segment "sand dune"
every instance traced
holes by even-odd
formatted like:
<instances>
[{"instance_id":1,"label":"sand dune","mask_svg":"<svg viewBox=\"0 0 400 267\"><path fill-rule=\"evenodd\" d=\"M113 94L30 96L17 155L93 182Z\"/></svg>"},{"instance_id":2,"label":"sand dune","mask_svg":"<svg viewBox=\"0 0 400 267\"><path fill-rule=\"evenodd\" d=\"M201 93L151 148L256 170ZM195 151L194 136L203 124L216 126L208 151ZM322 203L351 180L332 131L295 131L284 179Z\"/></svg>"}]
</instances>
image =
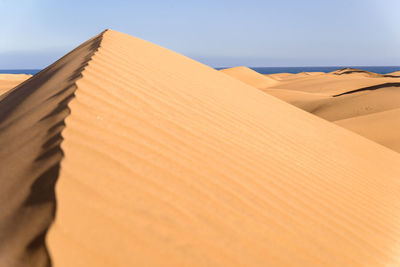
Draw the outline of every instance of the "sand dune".
<instances>
[{"instance_id":1,"label":"sand dune","mask_svg":"<svg viewBox=\"0 0 400 267\"><path fill-rule=\"evenodd\" d=\"M326 74L322 73L317 73L310 75L307 73L274 75L277 82L268 86L255 86L258 80L258 76L254 73L252 76L248 75L248 79L240 79L240 72L236 71L231 71L230 76L240 80L247 84L260 89L272 95L323 118L331 121L378 112L399 107L399 96L400 79L395 77L387 77L379 76L379 78L369 76L357 76L357 73L369 73L361 70L346 68Z\"/></svg>"},{"instance_id":2,"label":"sand dune","mask_svg":"<svg viewBox=\"0 0 400 267\"><path fill-rule=\"evenodd\" d=\"M305 92L299 91L280 89L266 89L262 90L270 95L271 95L302 109L312 113L322 107L332 99L333 97L322 94Z\"/></svg>"},{"instance_id":3,"label":"sand dune","mask_svg":"<svg viewBox=\"0 0 400 267\"><path fill-rule=\"evenodd\" d=\"M289 103L327 120L332 121L370 114L396 108L400 108L400 79L395 76L386 77L361 70L346 68L328 74L320 73L311 76L306 73L293 74L291 75L283 74L283 78L279 79L280 75L275 75L279 81L271 86L261 89L264 91ZM241 80L248 84L260 89L260 87L254 86L256 79L252 81L250 75L248 80ZM235 72L232 72L231 76L238 79ZM360 73L369 75L359 76Z\"/></svg>"},{"instance_id":4,"label":"sand dune","mask_svg":"<svg viewBox=\"0 0 400 267\"><path fill-rule=\"evenodd\" d=\"M395 71L397 72L394 72L386 74L386 75L391 76L396 76L400 77L400 71Z\"/></svg>"},{"instance_id":5,"label":"sand dune","mask_svg":"<svg viewBox=\"0 0 400 267\"><path fill-rule=\"evenodd\" d=\"M222 72L243 82L259 89L265 89L274 85L278 82L274 79L261 74L249 68L245 67L234 67L232 68L225 69L219 70Z\"/></svg>"},{"instance_id":6,"label":"sand dune","mask_svg":"<svg viewBox=\"0 0 400 267\"><path fill-rule=\"evenodd\" d=\"M307 74L311 76L320 75L326 74L323 72L304 72Z\"/></svg>"},{"instance_id":7,"label":"sand dune","mask_svg":"<svg viewBox=\"0 0 400 267\"><path fill-rule=\"evenodd\" d=\"M272 78L276 80L280 80L287 79L292 76L296 74L288 73L276 73L274 74L264 74L264 76Z\"/></svg>"},{"instance_id":8,"label":"sand dune","mask_svg":"<svg viewBox=\"0 0 400 267\"><path fill-rule=\"evenodd\" d=\"M67 105L76 88L75 83L76 79L80 78L81 69L90 58L94 48L99 39L95 38L72 52L35 76L3 95L0 104L0 200L2 204L0 210L0 266L48 266L49 258L44 242L46 231L54 217L55 200L54 191L54 184L58 176L60 161L63 155L59 145L62 140L61 132L64 127L64 119L69 113Z\"/></svg>"},{"instance_id":9,"label":"sand dune","mask_svg":"<svg viewBox=\"0 0 400 267\"><path fill-rule=\"evenodd\" d=\"M334 265L397 264L398 218L400 159L398 154L359 136L300 110L226 75L180 55L138 39L108 30L102 37L99 49L91 59L77 82L75 97L70 103L71 114L66 119L62 147L64 153L56 192L58 204L56 221L48 237L48 244L55 266L181 266Z\"/></svg>"},{"instance_id":10,"label":"sand dune","mask_svg":"<svg viewBox=\"0 0 400 267\"><path fill-rule=\"evenodd\" d=\"M0 74L0 95L1 95L19 84L31 77L31 75L21 74Z\"/></svg>"},{"instance_id":11,"label":"sand dune","mask_svg":"<svg viewBox=\"0 0 400 267\"><path fill-rule=\"evenodd\" d=\"M311 76L296 77L292 79L286 79L281 81L276 85L269 87L271 88L291 90L302 91L312 93L316 93L330 95L335 95L359 89L360 88L374 86L386 83L396 82L400 82L400 78L382 77L375 78L373 77L369 77L354 75L343 75L325 74L321 74L323 75Z\"/></svg>"},{"instance_id":12,"label":"sand dune","mask_svg":"<svg viewBox=\"0 0 400 267\"><path fill-rule=\"evenodd\" d=\"M346 94L339 96L321 100L317 100L319 106L310 112L314 114L330 121L345 119L353 117L365 115L388 110L396 108L400 108L400 91L398 87L389 86L389 87L371 91L362 91L350 94ZM315 106L318 106L315 100L310 98L310 102Z\"/></svg>"},{"instance_id":13,"label":"sand dune","mask_svg":"<svg viewBox=\"0 0 400 267\"><path fill-rule=\"evenodd\" d=\"M395 266L400 264L398 250L400 227L399 223L400 155L376 143L297 108L225 74L169 50L124 34L108 30L90 40L51 66L8 93L0 102L0 139L2 143L0 178L5 187L1 187L2 204L1 233L8 233L0 238L0 260L3 266L44 266L48 261L44 238L54 266L333 266ZM46 231L53 217L56 196L57 202L56 218L47 236ZM52 186L57 179L55 196Z\"/></svg>"},{"instance_id":14,"label":"sand dune","mask_svg":"<svg viewBox=\"0 0 400 267\"><path fill-rule=\"evenodd\" d=\"M280 89L268 89L264 91L289 103L329 121L333 121L371 114L397 108L400 108L400 89L396 86L391 86L390 83L388 87L383 86L376 90L362 90L363 88L354 90L355 92L350 91L337 96L328 96L321 93L312 93Z\"/></svg>"},{"instance_id":15,"label":"sand dune","mask_svg":"<svg viewBox=\"0 0 400 267\"><path fill-rule=\"evenodd\" d=\"M393 109L391 110L385 111L362 116L355 117L343 120L335 121L335 123L343 127L353 131L372 140L396 151L400 153L400 109Z\"/></svg>"},{"instance_id":16,"label":"sand dune","mask_svg":"<svg viewBox=\"0 0 400 267\"><path fill-rule=\"evenodd\" d=\"M275 80L284 81L292 80L306 77L322 75L326 73L323 72L302 72L298 73L294 73L296 74L290 73L283 73L267 74L263 74L266 76L275 79Z\"/></svg>"},{"instance_id":17,"label":"sand dune","mask_svg":"<svg viewBox=\"0 0 400 267\"><path fill-rule=\"evenodd\" d=\"M354 75L364 77L382 77L382 75L375 73L359 69L353 68L344 68L342 69L341 69L331 72L331 74L338 75L350 75L350 74L354 76Z\"/></svg>"},{"instance_id":18,"label":"sand dune","mask_svg":"<svg viewBox=\"0 0 400 267\"><path fill-rule=\"evenodd\" d=\"M400 140L397 134L398 122L393 114L398 114L389 110L400 108L400 80L395 73L384 75L376 74L362 70L349 68L345 68L326 74L320 73L313 77L308 77L303 73L288 75L289 74L274 75L275 79L279 80L279 83L263 90L265 92L313 114L330 121L338 121L338 124L348 129L356 132L370 139L397 151ZM248 81L247 84L251 85L252 83Z\"/></svg>"}]
</instances>

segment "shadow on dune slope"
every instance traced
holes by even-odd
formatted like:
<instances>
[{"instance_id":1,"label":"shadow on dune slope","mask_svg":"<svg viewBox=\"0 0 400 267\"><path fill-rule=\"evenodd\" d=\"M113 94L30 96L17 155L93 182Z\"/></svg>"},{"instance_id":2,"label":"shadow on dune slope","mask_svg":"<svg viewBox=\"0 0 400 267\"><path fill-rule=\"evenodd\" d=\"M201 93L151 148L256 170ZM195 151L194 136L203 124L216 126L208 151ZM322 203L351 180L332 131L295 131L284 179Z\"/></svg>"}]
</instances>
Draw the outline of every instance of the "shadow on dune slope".
<instances>
[{"instance_id":1,"label":"shadow on dune slope","mask_svg":"<svg viewBox=\"0 0 400 267\"><path fill-rule=\"evenodd\" d=\"M400 87L400 82L394 82L390 83L385 83L377 85L365 87L358 89L349 91L339 94L333 95L333 97L336 97L344 95L349 94L355 93L363 91L375 90L390 87Z\"/></svg>"},{"instance_id":2,"label":"shadow on dune slope","mask_svg":"<svg viewBox=\"0 0 400 267\"><path fill-rule=\"evenodd\" d=\"M50 259L45 244L44 238L55 214L55 197L54 186L59 174L60 164L63 154L60 145L62 141L62 131L65 126L64 120L69 114L68 103L73 98L76 88L75 81L81 77L81 72L97 49L101 40L101 34L80 46L47 68L23 83L0 97L0 200L2 204L0 208L0 266L47 266L51 265Z\"/></svg>"}]
</instances>

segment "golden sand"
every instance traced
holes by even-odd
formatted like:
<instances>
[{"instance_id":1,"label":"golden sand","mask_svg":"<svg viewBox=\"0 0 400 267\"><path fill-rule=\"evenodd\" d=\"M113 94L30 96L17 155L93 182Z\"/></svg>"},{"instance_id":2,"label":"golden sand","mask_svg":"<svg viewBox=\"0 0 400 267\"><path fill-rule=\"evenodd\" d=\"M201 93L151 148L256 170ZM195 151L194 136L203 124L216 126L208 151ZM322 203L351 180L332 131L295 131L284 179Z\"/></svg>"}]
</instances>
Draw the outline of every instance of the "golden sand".
<instances>
[{"instance_id":1,"label":"golden sand","mask_svg":"<svg viewBox=\"0 0 400 267\"><path fill-rule=\"evenodd\" d=\"M0 96L9 90L26 80L31 77L31 75L21 74L0 74Z\"/></svg>"},{"instance_id":2,"label":"golden sand","mask_svg":"<svg viewBox=\"0 0 400 267\"><path fill-rule=\"evenodd\" d=\"M82 45L43 71L7 93L0 102L0 171L2 204L0 217L0 266L46 266L50 259L55 267L148 266L395 266L400 264L399 250L400 228L400 154L341 127L345 121L329 122L270 95L267 90L278 90L286 97L306 101L308 95L319 94L312 101L332 101L352 94L334 95L377 84L388 77L360 77L356 79L369 79L356 89L355 83L339 89L328 83L326 92L317 86L325 83L316 79L330 80L325 75L344 78L331 78L342 83L352 75L314 74L290 75L266 79L273 80L272 87L259 89L245 83L243 77L251 81L250 74L257 78L257 86L262 76L248 71L240 80L161 47L118 32L107 30ZM316 85L302 90L295 83ZM383 115L395 119L397 114Z\"/></svg>"},{"instance_id":3,"label":"golden sand","mask_svg":"<svg viewBox=\"0 0 400 267\"><path fill-rule=\"evenodd\" d=\"M309 76L305 73L293 74L274 74L265 76L274 78L279 82L268 87L258 88L269 94L311 113L329 121L336 122L340 125L359 134L396 151L400 152L399 123L395 115L400 107L400 77L395 74L399 72L383 75L356 69L347 68L328 73L315 73ZM229 69L221 71L242 81L239 71L233 72ZM244 81L250 85L254 86L251 81Z\"/></svg>"}]
</instances>

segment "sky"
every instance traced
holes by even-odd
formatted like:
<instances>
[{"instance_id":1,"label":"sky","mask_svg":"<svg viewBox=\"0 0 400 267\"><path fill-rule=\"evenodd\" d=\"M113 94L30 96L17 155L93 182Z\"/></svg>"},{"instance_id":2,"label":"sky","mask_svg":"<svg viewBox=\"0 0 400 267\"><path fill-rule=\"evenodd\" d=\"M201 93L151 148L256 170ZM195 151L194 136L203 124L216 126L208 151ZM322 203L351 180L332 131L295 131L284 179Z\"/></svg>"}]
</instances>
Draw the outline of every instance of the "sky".
<instances>
[{"instance_id":1,"label":"sky","mask_svg":"<svg viewBox=\"0 0 400 267\"><path fill-rule=\"evenodd\" d=\"M400 0L262 0L127 0L97 1L86 0L0 0L0 69L40 69L47 66L86 40L108 28L129 34L165 47L214 67L251 66L400 66Z\"/></svg>"}]
</instances>

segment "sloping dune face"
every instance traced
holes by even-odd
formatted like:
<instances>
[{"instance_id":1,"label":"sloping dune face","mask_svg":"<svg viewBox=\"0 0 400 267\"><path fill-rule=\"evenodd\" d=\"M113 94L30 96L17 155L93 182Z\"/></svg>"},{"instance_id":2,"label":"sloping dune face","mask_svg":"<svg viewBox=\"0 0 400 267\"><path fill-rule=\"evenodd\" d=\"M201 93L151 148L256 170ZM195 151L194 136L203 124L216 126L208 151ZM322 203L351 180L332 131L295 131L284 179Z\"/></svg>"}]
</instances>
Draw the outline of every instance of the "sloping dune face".
<instances>
[{"instance_id":1,"label":"sloping dune face","mask_svg":"<svg viewBox=\"0 0 400 267\"><path fill-rule=\"evenodd\" d=\"M391 110L379 112L367 115L362 116L358 116L347 119L335 121L335 123L345 128L353 131L374 141L392 149L400 153L400 109L391 109Z\"/></svg>"},{"instance_id":2,"label":"sloping dune face","mask_svg":"<svg viewBox=\"0 0 400 267\"><path fill-rule=\"evenodd\" d=\"M400 77L400 71L395 71L397 72L393 72L386 75L388 76L396 76Z\"/></svg>"},{"instance_id":3,"label":"sloping dune face","mask_svg":"<svg viewBox=\"0 0 400 267\"><path fill-rule=\"evenodd\" d=\"M222 72L243 82L259 89L264 89L274 85L278 83L274 78L268 77L257 72L249 68L241 66L242 67L236 67L225 69L219 70Z\"/></svg>"},{"instance_id":4,"label":"sloping dune face","mask_svg":"<svg viewBox=\"0 0 400 267\"><path fill-rule=\"evenodd\" d=\"M100 38L100 46L85 68L76 84L75 96L69 104L70 114L66 119L61 147L64 153L56 188L57 210L56 219L46 239L54 266L309 266L399 265L400 219L400 158L398 154L357 135L307 113L226 75L171 51L118 32L106 31Z\"/></svg>"},{"instance_id":5,"label":"sloping dune face","mask_svg":"<svg viewBox=\"0 0 400 267\"><path fill-rule=\"evenodd\" d=\"M21 83L31 77L31 75L19 74L0 74L0 95L1 95L7 91Z\"/></svg>"},{"instance_id":6,"label":"sloping dune face","mask_svg":"<svg viewBox=\"0 0 400 267\"><path fill-rule=\"evenodd\" d=\"M328 73L315 73L311 76L306 73L292 74L282 74L266 75L277 80L277 84L272 85L266 88L258 88L265 92L313 114L329 121L344 121L338 124L348 129L358 133L391 149L400 152L399 144L400 140L398 133L398 121L394 115L400 106L400 76L396 76L396 72L387 74L377 74L358 69L347 68ZM257 88L253 85L251 77L247 80L240 79L236 73L232 71L231 76Z\"/></svg>"},{"instance_id":7,"label":"sloping dune face","mask_svg":"<svg viewBox=\"0 0 400 267\"><path fill-rule=\"evenodd\" d=\"M76 88L75 82L80 76L81 71L99 44L100 38L97 36L73 51L49 67L19 86L0 96L0 203L0 266L48 266L50 263L48 254L44 244L45 235L50 224L54 217L55 200L54 191L54 185L59 173L59 164L62 157L62 152L60 148L61 132L64 127L64 120L68 113L67 103L71 99Z\"/></svg>"},{"instance_id":8,"label":"sloping dune face","mask_svg":"<svg viewBox=\"0 0 400 267\"><path fill-rule=\"evenodd\" d=\"M331 74L338 75L347 75L351 74L360 76L369 77L381 77L382 75L367 71L359 69L351 68L345 68L341 69L331 72Z\"/></svg>"}]
</instances>

